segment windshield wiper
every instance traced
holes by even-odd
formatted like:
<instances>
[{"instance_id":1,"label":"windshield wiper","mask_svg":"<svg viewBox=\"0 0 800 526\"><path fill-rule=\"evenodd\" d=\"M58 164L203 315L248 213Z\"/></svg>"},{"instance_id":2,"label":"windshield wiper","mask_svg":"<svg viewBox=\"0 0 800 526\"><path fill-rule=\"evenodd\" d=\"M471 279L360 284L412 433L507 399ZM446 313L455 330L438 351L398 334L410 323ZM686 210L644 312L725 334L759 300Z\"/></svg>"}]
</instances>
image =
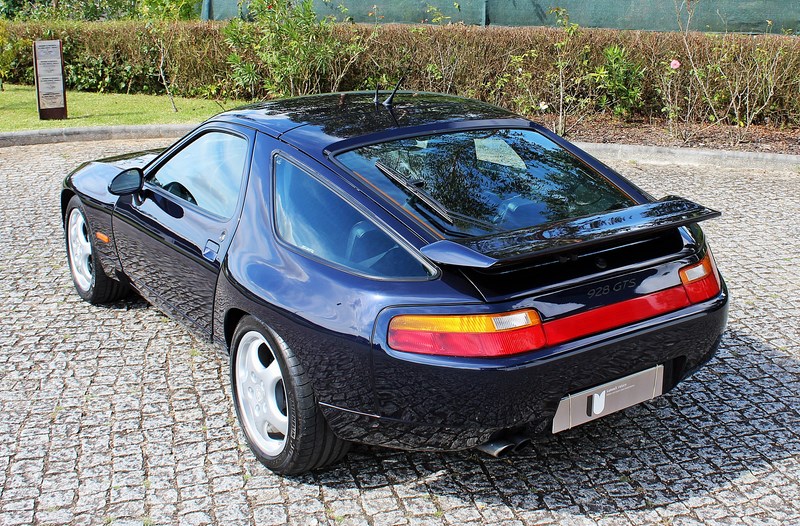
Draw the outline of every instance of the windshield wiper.
<instances>
[{"instance_id":1,"label":"windshield wiper","mask_svg":"<svg viewBox=\"0 0 800 526\"><path fill-rule=\"evenodd\" d=\"M374 166L385 175L401 186L415 197L424 203L428 208L450 224L454 224L454 221L447 209L440 203L430 195L420 189L416 184L394 169L384 164L380 161L377 161Z\"/></svg>"},{"instance_id":2,"label":"windshield wiper","mask_svg":"<svg viewBox=\"0 0 800 526\"><path fill-rule=\"evenodd\" d=\"M453 211L448 209L448 213L455 217L464 221L478 226L490 231L499 231L504 230L497 225L490 222L479 219L466 215Z\"/></svg>"}]
</instances>

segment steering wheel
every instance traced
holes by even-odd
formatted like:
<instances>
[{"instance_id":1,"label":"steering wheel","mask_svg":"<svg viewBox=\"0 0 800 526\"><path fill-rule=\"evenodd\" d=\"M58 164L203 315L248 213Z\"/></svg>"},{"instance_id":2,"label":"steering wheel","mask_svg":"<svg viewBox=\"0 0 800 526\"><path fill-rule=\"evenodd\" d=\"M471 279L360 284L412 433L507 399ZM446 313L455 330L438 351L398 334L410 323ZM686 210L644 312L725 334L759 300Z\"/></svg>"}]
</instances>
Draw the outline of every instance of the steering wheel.
<instances>
[{"instance_id":1,"label":"steering wheel","mask_svg":"<svg viewBox=\"0 0 800 526\"><path fill-rule=\"evenodd\" d=\"M195 205L198 205L194 197L185 186L175 180L163 186L163 189L170 193Z\"/></svg>"},{"instance_id":2,"label":"steering wheel","mask_svg":"<svg viewBox=\"0 0 800 526\"><path fill-rule=\"evenodd\" d=\"M589 206L594 204L601 200L604 196L602 192L594 191L579 183L576 183L571 190L571 193L575 204L581 207Z\"/></svg>"}]
</instances>

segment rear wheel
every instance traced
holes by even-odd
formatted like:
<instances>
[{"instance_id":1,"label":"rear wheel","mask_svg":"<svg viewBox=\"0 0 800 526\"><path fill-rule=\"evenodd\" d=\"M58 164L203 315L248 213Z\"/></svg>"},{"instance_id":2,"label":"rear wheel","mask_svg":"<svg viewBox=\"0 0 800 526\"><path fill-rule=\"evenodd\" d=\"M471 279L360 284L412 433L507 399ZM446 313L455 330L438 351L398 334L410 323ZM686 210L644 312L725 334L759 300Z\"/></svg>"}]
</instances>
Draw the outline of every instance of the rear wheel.
<instances>
[{"instance_id":1,"label":"rear wheel","mask_svg":"<svg viewBox=\"0 0 800 526\"><path fill-rule=\"evenodd\" d=\"M78 196L73 196L67 206L65 217L65 238L69 265L75 287L79 295L85 300L95 304L113 301L126 295L128 291L127 286L108 277L102 269L94 248L93 237L80 200Z\"/></svg>"},{"instance_id":2,"label":"rear wheel","mask_svg":"<svg viewBox=\"0 0 800 526\"><path fill-rule=\"evenodd\" d=\"M231 349L231 387L237 416L249 446L259 461L274 472L284 474L298 474L336 462L346 454L350 444L335 436L325 420L316 402L308 376L292 350L276 333L248 315L239 324L234 334Z\"/></svg>"}]
</instances>

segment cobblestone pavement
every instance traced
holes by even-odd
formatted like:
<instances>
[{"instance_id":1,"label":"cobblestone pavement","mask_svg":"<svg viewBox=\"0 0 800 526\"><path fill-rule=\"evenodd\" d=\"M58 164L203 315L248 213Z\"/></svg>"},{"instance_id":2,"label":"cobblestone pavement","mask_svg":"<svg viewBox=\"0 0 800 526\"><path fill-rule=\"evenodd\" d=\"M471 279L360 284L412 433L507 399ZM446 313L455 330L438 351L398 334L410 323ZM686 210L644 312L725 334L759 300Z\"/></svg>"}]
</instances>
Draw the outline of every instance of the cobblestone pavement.
<instances>
[{"instance_id":1,"label":"cobblestone pavement","mask_svg":"<svg viewBox=\"0 0 800 526\"><path fill-rule=\"evenodd\" d=\"M165 144L154 140L32 146L0 149L0 239L0 306L0 524L318 524L541 524L689 524L693 523L800 524L800 402L800 173L796 167L773 173L745 166L730 169L617 163L617 168L655 195L677 193L724 211L724 217L705 226L733 296L729 329L717 358L698 374L665 397L556 436L537 438L526 452L497 460L477 453L423 454L358 447L341 463L325 471L297 478L276 477L256 462L244 444L230 402L227 361L222 351L199 341L156 310L137 300L97 308L81 301L73 291L66 264L57 199L62 174L83 160Z\"/></svg>"}]
</instances>

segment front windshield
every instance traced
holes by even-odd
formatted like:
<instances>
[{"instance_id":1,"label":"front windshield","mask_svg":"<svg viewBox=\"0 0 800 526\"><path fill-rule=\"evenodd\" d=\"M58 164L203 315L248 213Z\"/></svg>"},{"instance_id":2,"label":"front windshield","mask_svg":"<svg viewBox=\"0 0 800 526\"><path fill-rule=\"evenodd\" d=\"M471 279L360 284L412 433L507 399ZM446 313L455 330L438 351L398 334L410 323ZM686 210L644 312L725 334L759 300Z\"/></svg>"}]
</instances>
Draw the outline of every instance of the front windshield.
<instances>
[{"instance_id":1,"label":"front windshield","mask_svg":"<svg viewBox=\"0 0 800 526\"><path fill-rule=\"evenodd\" d=\"M363 147L338 155L337 160L419 219L447 237L468 237L518 229L564 219L578 217L629 206L635 203L604 177L592 171L571 154L539 133L525 129L493 129L423 136L381 143Z\"/></svg>"}]
</instances>

